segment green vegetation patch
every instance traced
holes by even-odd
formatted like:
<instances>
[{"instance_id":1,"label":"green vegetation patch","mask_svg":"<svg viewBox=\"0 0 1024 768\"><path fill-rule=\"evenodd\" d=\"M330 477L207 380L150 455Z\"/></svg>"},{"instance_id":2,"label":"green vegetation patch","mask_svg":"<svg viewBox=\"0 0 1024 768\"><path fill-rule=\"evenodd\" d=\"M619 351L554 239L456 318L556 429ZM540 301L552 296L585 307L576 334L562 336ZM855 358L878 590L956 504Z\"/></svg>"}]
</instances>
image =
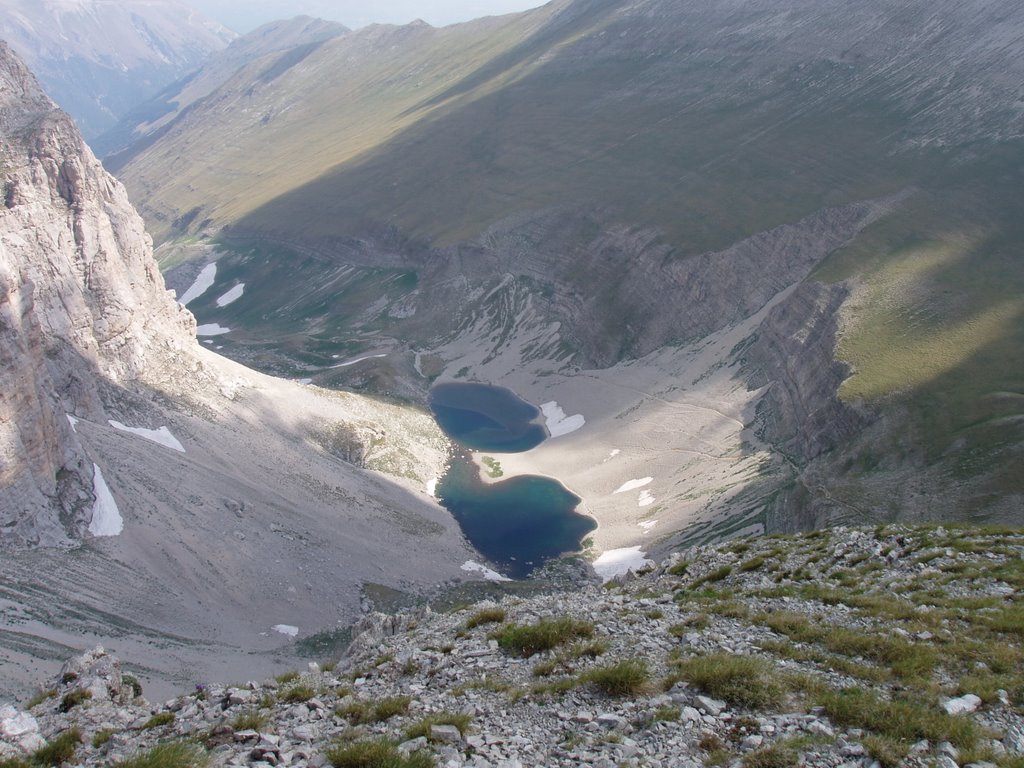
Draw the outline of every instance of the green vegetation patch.
<instances>
[{"instance_id":1,"label":"green vegetation patch","mask_svg":"<svg viewBox=\"0 0 1024 768\"><path fill-rule=\"evenodd\" d=\"M430 755L422 751L404 757L393 743L382 739L366 739L343 743L338 743L330 747L325 754L329 763L335 768L433 768L434 762Z\"/></svg>"},{"instance_id":2,"label":"green vegetation patch","mask_svg":"<svg viewBox=\"0 0 1024 768\"><path fill-rule=\"evenodd\" d=\"M374 702L364 701L352 702L337 709L337 714L355 725L386 721L391 718L406 713L411 703L411 698L407 695L380 699Z\"/></svg>"},{"instance_id":3,"label":"green vegetation patch","mask_svg":"<svg viewBox=\"0 0 1024 768\"><path fill-rule=\"evenodd\" d=\"M920 700L887 700L872 692L861 688L848 688L838 691L829 691L822 694L819 701L832 721L843 727L863 728L884 737L902 742L914 742L923 738L933 742L949 741L959 748L966 749L974 747L979 737L978 726L969 718L951 716Z\"/></svg>"},{"instance_id":4,"label":"green vegetation patch","mask_svg":"<svg viewBox=\"0 0 1024 768\"><path fill-rule=\"evenodd\" d=\"M514 624L503 627L491 635L506 652L526 658L544 651L550 650L575 639L589 637L594 633L593 623L564 617L556 619L543 619L532 625L524 625Z\"/></svg>"},{"instance_id":5,"label":"green vegetation patch","mask_svg":"<svg viewBox=\"0 0 1024 768\"><path fill-rule=\"evenodd\" d=\"M669 685L679 680L684 680L705 691L712 696L733 705L753 709L767 709L781 706L786 688L774 665L762 658L749 656L739 656L727 653L716 653L680 660L673 662L673 673L667 681Z\"/></svg>"},{"instance_id":6,"label":"green vegetation patch","mask_svg":"<svg viewBox=\"0 0 1024 768\"><path fill-rule=\"evenodd\" d=\"M33 756L33 762L38 766L58 766L72 760L79 745L82 741L82 735L80 729L76 726L62 732L50 740L47 744L36 751Z\"/></svg>"},{"instance_id":7,"label":"green vegetation patch","mask_svg":"<svg viewBox=\"0 0 1024 768\"><path fill-rule=\"evenodd\" d=\"M469 715L461 713L442 712L432 714L418 721L406 730L405 735L406 740L423 737L431 740L431 727L437 725L448 725L456 727L463 736L467 734L471 725L472 719Z\"/></svg>"},{"instance_id":8,"label":"green vegetation patch","mask_svg":"<svg viewBox=\"0 0 1024 768\"><path fill-rule=\"evenodd\" d=\"M506 615L505 609L498 607L480 609L466 620L465 627L467 630L472 629L487 623L500 623L504 622Z\"/></svg>"},{"instance_id":9,"label":"green vegetation patch","mask_svg":"<svg viewBox=\"0 0 1024 768\"><path fill-rule=\"evenodd\" d=\"M168 725L174 722L176 718L175 712L162 712L154 715L141 726L141 730L148 730Z\"/></svg>"},{"instance_id":10,"label":"green vegetation patch","mask_svg":"<svg viewBox=\"0 0 1024 768\"><path fill-rule=\"evenodd\" d=\"M121 763L116 764L117 768L206 768L209 764L209 757L205 751L197 745L181 742L171 742L158 745L146 752L131 758Z\"/></svg>"},{"instance_id":11,"label":"green vegetation patch","mask_svg":"<svg viewBox=\"0 0 1024 768\"><path fill-rule=\"evenodd\" d=\"M627 659L610 665L597 667L588 671L582 676L582 680L592 685L603 694L613 697L621 697L640 694L648 689L651 679L651 674L647 661L640 659Z\"/></svg>"}]
</instances>

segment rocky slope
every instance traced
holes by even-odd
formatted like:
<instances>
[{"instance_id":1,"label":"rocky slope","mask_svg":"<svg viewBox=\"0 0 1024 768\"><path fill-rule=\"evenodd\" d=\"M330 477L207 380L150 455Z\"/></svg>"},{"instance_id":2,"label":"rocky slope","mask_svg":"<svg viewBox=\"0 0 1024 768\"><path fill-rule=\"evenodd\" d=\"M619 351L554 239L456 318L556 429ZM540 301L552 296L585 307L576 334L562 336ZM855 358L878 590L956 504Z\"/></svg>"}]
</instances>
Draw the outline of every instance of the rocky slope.
<instances>
[{"instance_id":1,"label":"rocky slope","mask_svg":"<svg viewBox=\"0 0 1024 768\"><path fill-rule=\"evenodd\" d=\"M126 658L153 668L158 686L198 669L230 668L240 662L269 667L273 651L291 652L290 636L307 636L359 616L364 582L415 590L464 574L459 566L473 556L451 518L423 490L442 470L449 445L427 414L410 406L305 387L252 372L199 347L194 318L166 291L141 221L120 184L104 171L67 115L59 111L8 47L0 45L0 118L4 203L0 211L0 379L0 584L0 688L7 690L87 637L117 644Z\"/></svg>"},{"instance_id":2,"label":"rocky slope","mask_svg":"<svg viewBox=\"0 0 1024 768\"><path fill-rule=\"evenodd\" d=\"M43 82L49 94L74 117L84 134L91 139L113 126L123 114L204 62L211 53L221 50L237 35L177 0L127 0L115 3L90 0L69 3L58 0L4 0L0 5L0 36L19 52Z\"/></svg>"},{"instance_id":3,"label":"rocky slope","mask_svg":"<svg viewBox=\"0 0 1024 768\"><path fill-rule=\"evenodd\" d=\"M81 765L139 765L160 755L161 765L402 766L744 766L1015 766L1024 755L1019 596L1024 539L1019 531L892 527L840 529L794 537L747 538L678 553L637 579L533 597L510 596L435 612L424 606L394 615L372 614L356 625L354 641L342 658L259 682L220 684L196 677L194 690L165 701L147 701L113 658L99 648L70 661L27 702L0 710L0 732L7 755L49 755L62 746L62 759Z\"/></svg>"}]
</instances>

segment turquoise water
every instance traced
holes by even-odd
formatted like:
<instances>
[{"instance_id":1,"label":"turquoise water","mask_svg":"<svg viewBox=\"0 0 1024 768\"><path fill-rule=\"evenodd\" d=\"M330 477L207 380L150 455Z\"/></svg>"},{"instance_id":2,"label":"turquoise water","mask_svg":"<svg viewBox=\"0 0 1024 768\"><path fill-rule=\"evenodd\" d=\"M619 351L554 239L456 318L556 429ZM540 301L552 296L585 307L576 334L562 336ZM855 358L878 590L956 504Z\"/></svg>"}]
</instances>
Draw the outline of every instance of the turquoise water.
<instances>
[{"instance_id":1,"label":"turquoise water","mask_svg":"<svg viewBox=\"0 0 1024 768\"><path fill-rule=\"evenodd\" d=\"M436 489L440 502L450 511L473 546L506 574L514 578L524 578L547 561L566 553L579 551L584 537L598 525L592 518L575 512L581 499L555 480L538 476L523 476L492 483L481 481L479 469L466 450L453 457L450 468ZM547 436L546 430L537 421L540 411L507 389L478 384L442 384L431 390L430 406L440 426L454 441L471 450L510 453L526 451L540 444Z\"/></svg>"}]
</instances>

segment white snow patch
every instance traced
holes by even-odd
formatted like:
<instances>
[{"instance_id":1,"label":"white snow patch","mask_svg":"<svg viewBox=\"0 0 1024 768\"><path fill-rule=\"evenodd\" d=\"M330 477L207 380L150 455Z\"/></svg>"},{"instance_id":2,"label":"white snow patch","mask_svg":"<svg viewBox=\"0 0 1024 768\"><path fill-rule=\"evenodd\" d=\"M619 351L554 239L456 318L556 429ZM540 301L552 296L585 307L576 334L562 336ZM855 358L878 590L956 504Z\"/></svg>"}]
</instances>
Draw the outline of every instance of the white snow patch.
<instances>
[{"instance_id":1,"label":"white snow patch","mask_svg":"<svg viewBox=\"0 0 1024 768\"><path fill-rule=\"evenodd\" d=\"M638 523L638 526L647 532L654 528L658 522L657 520L651 520Z\"/></svg>"},{"instance_id":2,"label":"white snow patch","mask_svg":"<svg viewBox=\"0 0 1024 768\"><path fill-rule=\"evenodd\" d=\"M79 422L79 419L69 414L65 414L68 420L73 432L77 433L77 426Z\"/></svg>"},{"instance_id":3,"label":"white snow patch","mask_svg":"<svg viewBox=\"0 0 1024 768\"><path fill-rule=\"evenodd\" d=\"M640 493L638 501L638 507L643 508L651 505L655 502L655 498L650 491L645 490Z\"/></svg>"},{"instance_id":4,"label":"white snow patch","mask_svg":"<svg viewBox=\"0 0 1024 768\"><path fill-rule=\"evenodd\" d=\"M541 410L546 420L546 426L549 433L552 438L564 435L580 429L585 425L585 418L581 413L568 417L556 401L541 404Z\"/></svg>"},{"instance_id":5,"label":"white snow patch","mask_svg":"<svg viewBox=\"0 0 1024 768\"><path fill-rule=\"evenodd\" d=\"M197 337L204 336L216 336L226 334L231 332L230 328L223 327L216 323L197 326Z\"/></svg>"},{"instance_id":6,"label":"white snow patch","mask_svg":"<svg viewBox=\"0 0 1024 768\"><path fill-rule=\"evenodd\" d=\"M312 383L313 379L309 378L303 378L295 380L297 384L298 383L302 385L308 385Z\"/></svg>"},{"instance_id":7,"label":"white snow patch","mask_svg":"<svg viewBox=\"0 0 1024 768\"><path fill-rule=\"evenodd\" d=\"M646 478L630 480L623 484L615 491L612 493L617 494L637 490L653 482L653 477L646 477Z\"/></svg>"},{"instance_id":8,"label":"white snow patch","mask_svg":"<svg viewBox=\"0 0 1024 768\"><path fill-rule=\"evenodd\" d=\"M426 484L426 493L432 497L436 497L436 490L439 480L438 478L433 478L428 480Z\"/></svg>"},{"instance_id":9,"label":"white snow patch","mask_svg":"<svg viewBox=\"0 0 1024 768\"><path fill-rule=\"evenodd\" d=\"M645 553L641 551L641 546L611 550L602 553L593 563L593 567L596 573L606 582L618 576L654 565L653 561L646 558Z\"/></svg>"},{"instance_id":10,"label":"white snow patch","mask_svg":"<svg viewBox=\"0 0 1024 768\"><path fill-rule=\"evenodd\" d=\"M473 572L480 572L486 580L498 582L507 582L512 580L483 565L471 560L464 563L461 567L462 571Z\"/></svg>"},{"instance_id":11,"label":"white snow patch","mask_svg":"<svg viewBox=\"0 0 1024 768\"><path fill-rule=\"evenodd\" d=\"M414 368L421 377L426 378L422 368L422 353L416 351L414 362Z\"/></svg>"},{"instance_id":12,"label":"white snow patch","mask_svg":"<svg viewBox=\"0 0 1024 768\"><path fill-rule=\"evenodd\" d=\"M617 456L621 453L621 449L613 449L609 454L607 458L607 460L609 460L616 457Z\"/></svg>"},{"instance_id":13,"label":"white snow patch","mask_svg":"<svg viewBox=\"0 0 1024 768\"><path fill-rule=\"evenodd\" d=\"M132 433L152 442L157 443L171 449L182 453L186 452L180 441L177 440L166 426L161 427L155 430L144 428L137 428L129 427L117 421L111 420L107 420L110 426L120 431Z\"/></svg>"},{"instance_id":14,"label":"white snow patch","mask_svg":"<svg viewBox=\"0 0 1024 768\"><path fill-rule=\"evenodd\" d=\"M96 500L93 506L92 517L88 530L94 537L105 537L119 535L123 530L123 520L116 503L98 465L94 464L94 493Z\"/></svg>"},{"instance_id":15,"label":"white snow patch","mask_svg":"<svg viewBox=\"0 0 1024 768\"><path fill-rule=\"evenodd\" d=\"M217 268L215 263L211 263L204 267L188 290L180 297L178 301L182 306L186 306L192 301L204 294L215 282Z\"/></svg>"},{"instance_id":16,"label":"white snow patch","mask_svg":"<svg viewBox=\"0 0 1024 768\"><path fill-rule=\"evenodd\" d=\"M245 283L239 283L221 296L216 301L216 305L222 308L227 306L241 298L244 292Z\"/></svg>"},{"instance_id":17,"label":"white snow patch","mask_svg":"<svg viewBox=\"0 0 1024 768\"><path fill-rule=\"evenodd\" d=\"M373 359L383 358L387 357L387 354L376 354L362 357L339 364L331 366L332 369L341 368L351 366L363 361Z\"/></svg>"},{"instance_id":18,"label":"white snow patch","mask_svg":"<svg viewBox=\"0 0 1024 768\"><path fill-rule=\"evenodd\" d=\"M274 631L292 638L297 637L299 632L299 628L295 626L282 624L279 624L272 627Z\"/></svg>"}]
</instances>

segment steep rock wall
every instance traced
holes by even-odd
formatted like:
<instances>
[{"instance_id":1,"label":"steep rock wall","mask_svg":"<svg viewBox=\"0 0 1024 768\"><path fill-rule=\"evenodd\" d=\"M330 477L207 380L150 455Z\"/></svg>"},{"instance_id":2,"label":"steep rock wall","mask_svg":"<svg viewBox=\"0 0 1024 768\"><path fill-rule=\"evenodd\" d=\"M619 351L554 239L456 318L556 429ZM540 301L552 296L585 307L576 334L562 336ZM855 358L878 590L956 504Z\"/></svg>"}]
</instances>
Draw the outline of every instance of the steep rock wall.
<instances>
[{"instance_id":1,"label":"steep rock wall","mask_svg":"<svg viewBox=\"0 0 1024 768\"><path fill-rule=\"evenodd\" d=\"M72 121L45 96L35 79L5 44L0 43L0 166L3 172L3 205L0 209L0 355L3 365L0 399L0 487L5 501L0 506L0 540L31 544L51 544L83 529L91 513L93 470L66 416L101 417L103 381L129 387L142 379L155 383L170 376L173 363L194 344L194 319L170 297L151 255L151 243L122 186L106 173L83 141Z\"/></svg>"}]
</instances>

